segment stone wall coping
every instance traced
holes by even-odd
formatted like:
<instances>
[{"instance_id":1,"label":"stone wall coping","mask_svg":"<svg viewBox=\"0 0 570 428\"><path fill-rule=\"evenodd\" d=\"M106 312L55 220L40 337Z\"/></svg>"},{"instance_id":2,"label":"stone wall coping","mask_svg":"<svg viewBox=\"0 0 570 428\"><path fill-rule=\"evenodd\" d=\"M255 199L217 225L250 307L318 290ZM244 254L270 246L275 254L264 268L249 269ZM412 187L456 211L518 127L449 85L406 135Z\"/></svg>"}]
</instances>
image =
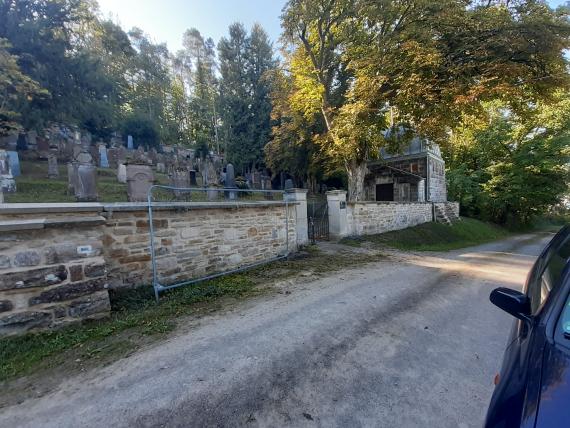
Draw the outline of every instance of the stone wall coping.
<instances>
[{"instance_id":1,"label":"stone wall coping","mask_svg":"<svg viewBox=\"0 0 570 428\"><path fill-rule=\"evenodd\" d=\"M347 204L352 205L410 205L414 204L425 205L432 205L432 202L405 201L400 202L398 201L355 201L351 202L347 202Z\"/></svg>"},{"instance_id":2,"label":"stone wall coping","mask_svg":"<svg viewBox=\"0 0 570 428\"><path fill-rule=\"evenodd\" d=\"M338 195L345 194L348 192L345 190L333 190L325 192L327 193L325 194L329 195Z\"/></svg>"},{"instance_id":3,"label":"stone wall coping","mask_svg":"<svg viewBox=\"0 0 570 428\"><path fill-rule=\"evenodd\" d=\"M21 219L4 221L0 221L0 232L7 232L44 229L50 227L64 227L69 226L73 227L103 225L107 220L101 216L93 216L91 217L70 217L46 219L46 218L31 219L29 220Z\"/></svg>"},{"instance_id":4,"label":"stone wall coping","mask_svg":"<svg viewBox=\"0 0 570 428\"><path fill-rule=\"evenodd\" d=\"M142 211L148 210L148 204L145 202L129 202L122 203L117 203L6 203L0 204L0 215L15 214L39 214L62 213L95 212ZM265 201L231 202L172 202L166 203L154 202L152 207L163 210L183 208L190 209L214 209L219 208L224 209L247 208L254 208L274 206L284 206L286 201ZM288 201L288 205L293 205L298 202Z\"/></svg>"}]
</instances>

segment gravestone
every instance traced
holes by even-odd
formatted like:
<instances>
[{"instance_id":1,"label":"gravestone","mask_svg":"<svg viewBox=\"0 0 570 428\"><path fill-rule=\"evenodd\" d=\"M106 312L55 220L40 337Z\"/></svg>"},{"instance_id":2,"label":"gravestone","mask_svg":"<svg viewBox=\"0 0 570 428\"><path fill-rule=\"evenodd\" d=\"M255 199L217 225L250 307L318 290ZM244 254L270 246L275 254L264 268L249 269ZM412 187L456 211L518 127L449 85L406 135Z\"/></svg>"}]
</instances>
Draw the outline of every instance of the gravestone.
<instances>
[{"instance_id":1,"label":"gravestone","mask_svg":"<svg viewBox=\"0 0 570 428\"><path fill-rule=\"evenodd\" d=\"M126 165L124 164L119 164L117 170L117 179L119 183L123 183L126 184L127 182L127 172Z\"/></svg>"},{"instance_id":2,"label":"gravestone","mask_svg":"<svg viewBox=\"0 0 570 428\"><path fill-rule=\"evenodd\" d=\"M59 172L57 158L57 153L52 151L51 150L48 154L48 178L51 179L55 179L59 177Z\"/></svg>"},{"instance_id":3,"label":"gravestone","mask_svg":"<svg viewBox=\"0 0 570 428\"><path fill-rule=\"evenodd\" d=\"M109 167L114 168L118 168L119 162L118 156L119 156L118 148L116 148L112 147L107 150L107 155L109 166Z\"/></svg>"},{"instance_id":4,"label":"gravestone","mask_svg":"<svg viewBox=\"0 0 570 428\"><path fill-rule=\"evenodd\" d=\"M284 189L286 190L294 188L294 184L292 179L287 179L285 180Z\"/></svg>"},{"instance_id":5,"label":"gravestone","mask_svg":"<svg viewBox=\"0 0 570 428\"><path fill-rule=\"evenodd\" d=\"M225 186L223 187L230 189L237 189L235 178L235 173L233 164L227 164L226 169L225 180L224 182ZM235 191L230 191L225 193L227 198L231 200L237 199L238 193Z\"/></svg>"},{"instance_id":6,"label":"gravestone","mask_svg":"<svg viewBox=\"0 0 570 428\"><path fill-rule=\"evenodd\" d=\"M171 176L171 185L176 188L188 188L190 185L189 175L188 171L184 168L180 168L175 170ZM177 190L175 190L174 193L176 197L180 197L184 195L185 192Z\"/></svg>"},{"instance_id":7,"label":"gravestone","mask_svg":"<svg viewBox=\"0 0 570 428\"><path fill-rule=\"evenodd\" d=\"M160 163L160 162L156 164L156 169L157 173L163 173L163 175L166 171L166 168L164 163Z\"/></svg>"},{"instance_id":8,"label":"gravestone","mask_svg":"<svg viewBox=\"0 0 570 428\"><path fill-rule=\"evenodd\" d=\"M36 138L37 144L37 151L43 156L47 156L47 152L50 150L49 141L42 137L38 137Z\"/></svg>"},{"instance_id":9,"label":"gravestone","mask_svg":"<svg viewBox=\"0 0 570 428\"><path fill-rule=\"evenodd\" d=\"M127 149L129 150L133 150L134 148L133 137L130 135L128 135L127 140Z\"/></svg>"},{"instance_id":10,"label":"gravestone","mask_svg":"<svg viewBox=\"0 0 570 428\"><path fill-rule=\"evenodd\" d=\"M75 195L75 189L77 186L77 166L76 162L70 162L67 164L68 186L68 193L71 195Z\"/></svg>"},{"instance_id":11,"label":"gravestone","mask_svg":"<svg viewBox=\"0 0 570 428\"><path fill-rule=\"evenodd\" d=\"M74 188L75 197L78 202L89 202L96 201L98 196L97 194L96 181L96 168L93 164L93 158L84 145L82 150L79 154L76 160L76 180Z\"/></svg>"},{"instance_id":12,"label":"gravestone","mask_svg":"<svg viewBox=\"0 0 570 428\"><path fill-rule=\"evenodd\" d=\"M16 177L21 175L21 171L19 158L18 153L17 151L7 151L8 159L11 171L13 176Z\"/></svg>"},{"instance_id":13,"label":"gravestone","mask_svg":"<svg viewBox=\"0 0 570 428\"><path fill-rule=\"evenodd\" d=\"M192 169L193 170L189 170L189 174L190 186L197 186L196 173L196 171Z\"/></svg>"},{"instance_id":14,"label":"gravestone","mask_svg":"<svg viewBox=\"0 0 570 428\"><path fill-rule=\"evenodd\" d=\"M28 145L30 149L36 149L37 141L37 132L33 131L29 131L27 134L27 145Z\"/></svg>"},{"instance_id":15,"label":"gravestone","mask_svg":"<svg viewBox=\"0 0 570 428\"><path fill-rule=\"evenodd\" d=\"M28 145L25 133L22 133L22 132L18 134L16 148L17 151L24 151L28 150Z\"/></svg>"},{"instance_id":16,"label":"gravestone","mask_svg":"<svg viewBox=\"0 0 570 428\"><path fill-rule=\"evenodd\" d=\"M120 146L118 149L117 154L117 165L121 163L125 164L127 160L127 150L124 146Z\"/></svg>"},{"instance_id":17,"label":"gravestone","mask_svg":"<svg viewBox=\"0 0 570 428\"><path fill-rule=\"evenodd\" d=\"M0 188L3 193L16 193L16 183L12 174L9 161L7 152L4 150L0 150Z\"/></svg>"},{"instance_id":18,"label":"gravestone","mask_svg":"<svg viewBox=\"0 0 570 428\"><path fill-rule=\"evenodd\" d=\"M147 165L128 164L126 168L127 174L127 188L128 200L131 202L146 202L148 197L148 191L153 184L154 178L151 167Z\"/></svg>"},{"instance_id":19,"label":"gravestone","mask_svg":"<svg viewBox=\"0 0 570 428\"><path fill-rule=\"evenodd\" d=\"M99 145L99 156L100 162L99 164L101 168L109 168L109 161L107 155L107 149L105 145Z\"/></svg>"}]
</instances>

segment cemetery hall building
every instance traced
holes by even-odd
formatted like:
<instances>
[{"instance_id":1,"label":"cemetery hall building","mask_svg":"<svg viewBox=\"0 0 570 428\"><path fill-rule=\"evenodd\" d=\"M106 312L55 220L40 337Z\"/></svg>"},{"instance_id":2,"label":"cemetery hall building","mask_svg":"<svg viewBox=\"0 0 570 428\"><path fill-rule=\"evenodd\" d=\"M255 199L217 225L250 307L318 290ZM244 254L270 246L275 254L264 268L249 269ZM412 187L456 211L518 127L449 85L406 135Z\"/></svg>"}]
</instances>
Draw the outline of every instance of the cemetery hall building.
<instances>
[{"instance_id":1,"label":"cemetery hall building","mask_svg":"<svg viewBox=\"0 0 570 428\"><path fill-rule=\"evenodd\" d=\"M380 152L380 160L368 162L368 173L365 178L365 194L366 200L377 201L416 202L447 202L447 195L445 169L445 164L438 145L415 136L410 144L399 154L389 154L383 148Z\"/></svg>"}]
</instances>

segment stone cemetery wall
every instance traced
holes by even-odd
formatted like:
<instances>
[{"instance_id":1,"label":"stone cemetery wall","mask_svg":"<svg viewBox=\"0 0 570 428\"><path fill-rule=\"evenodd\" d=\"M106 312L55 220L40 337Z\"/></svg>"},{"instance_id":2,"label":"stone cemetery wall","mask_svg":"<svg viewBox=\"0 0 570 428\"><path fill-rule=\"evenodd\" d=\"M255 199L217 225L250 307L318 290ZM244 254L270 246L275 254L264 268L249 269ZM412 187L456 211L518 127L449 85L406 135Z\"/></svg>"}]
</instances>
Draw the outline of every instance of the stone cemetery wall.
<instances>
[{"instance_id":1,"label":"stone cemetery wall","mask_svg":"<svg viewBox=\"0 0 570 428\"><path fill-rule=\"evenodd\" d=\"M57 214L46 217L34 215L13 217L7 220L3 215L0 224L0 336L30 330L65 325L82 319L97 318L107 315L110 309L107 285L105 260L103 256L102 239L105 228L105 218L97 214L67 213L63 215Z\"/></svg>"},{"instance_id":2,"label":"stone cemetery wall","mask_svg":"<svg viewBox=\"0 0 570 428\"><path fill-rule=\"evenodd\" d=\"M431 203L416 203L412 202L408 203L388 202L357 202L357 203L347 203L347 230L349 235L355 236L384 233L389 231L403 229L432 221L433 217Z\"/></svg>"},{"instance_id":3,"label":"stone cemetery wall","mask_svg":"<svg viewBox=\"0 0 570 428\"><path fill-rule=\"evenodd\" d=\"M143 203L83 204L4 204L0 206L0 336L60 326L84 319L105 317L110 311L108 288L131 287L151 284L152 276L147 206ZM280 201L239 203L239 209L234 202L208 203L180 203L175 207L156 210L154 219L157 266L163 284L247 265L286 253L285 203ZM290 202L288 214L289 250L294 251L297 245L296 212L298 202Z\"/></svg>"}]
</instances>

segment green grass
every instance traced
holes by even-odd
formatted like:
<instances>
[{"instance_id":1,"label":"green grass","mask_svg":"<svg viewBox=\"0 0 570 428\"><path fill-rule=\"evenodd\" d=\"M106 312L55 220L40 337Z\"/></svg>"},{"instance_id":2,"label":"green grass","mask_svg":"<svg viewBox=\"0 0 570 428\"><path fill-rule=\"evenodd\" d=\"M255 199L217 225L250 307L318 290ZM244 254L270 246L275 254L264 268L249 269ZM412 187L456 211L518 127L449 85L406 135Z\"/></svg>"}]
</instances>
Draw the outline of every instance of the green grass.
<instances>
[{"instance_id":1,"label":"green grass","mask_svg":"<svg viewBox=\"0 0 570 428\"><path fill-rule=\"evenodd\" d=\"M110 319L90 322L53 331L0 339L0 381L28 374L42 368L54 367L73 356L73 360L85 361L118 354L123 354L137 347L141 336L161 335L172 331L176 325L176 318L194 313L198 310L201 303L213 302L225 296L242 297L255 289L255 282L244 274L237 274L220 278L193 286L181 288L164 294L159 305L155 303L151 286L146 286L139 289L112 293L112 314Z\"/></svg>"},{"instance_id":2,"label":"green grass","mask_svg":"<svg viewBox=\"0 0 570 428\"><path fill-rule=\"evenodd\" d=\"M409 228L385 233L354 238L345 238L341 242L347 245L359 246L364 242L389 246L404 250L435 251L446 251L480 244L509 236L508 231L496 225L465 217L460 221L450 226L432 222Z\"/></svg>"}]
</instances>

